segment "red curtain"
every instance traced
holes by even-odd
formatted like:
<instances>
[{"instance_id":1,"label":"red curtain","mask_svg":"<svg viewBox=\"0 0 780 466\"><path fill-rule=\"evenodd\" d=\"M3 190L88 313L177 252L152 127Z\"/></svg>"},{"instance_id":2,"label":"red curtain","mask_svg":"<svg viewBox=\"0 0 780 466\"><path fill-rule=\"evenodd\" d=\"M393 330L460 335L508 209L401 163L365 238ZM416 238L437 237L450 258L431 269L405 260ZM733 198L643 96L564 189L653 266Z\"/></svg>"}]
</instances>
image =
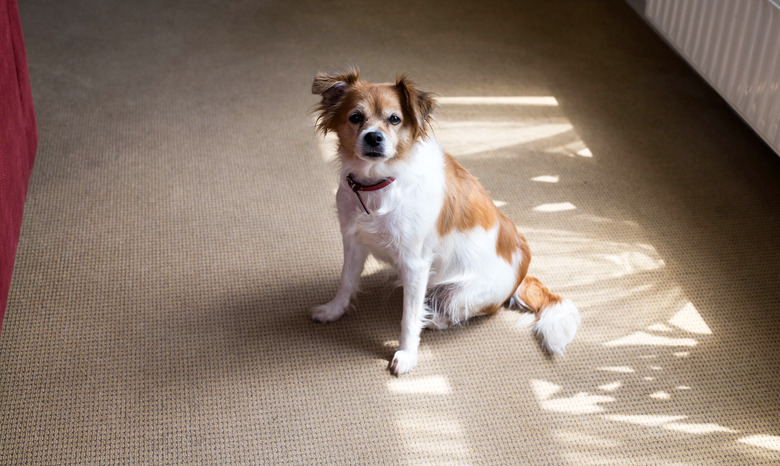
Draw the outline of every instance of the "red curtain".
<instances>
[{"instance_id":1,"label":"red curtain","mask_svg":"<svg viewBox=\"0 0 780 466\"><path fill-rule=\"evenodd\" d=\"M26 57L18 8L16 0L0 0L0 329L6 308L9 288L12 275L30 173L33 165L37 144L37 129L35 119Z\"/></svg>"}]
</instances>

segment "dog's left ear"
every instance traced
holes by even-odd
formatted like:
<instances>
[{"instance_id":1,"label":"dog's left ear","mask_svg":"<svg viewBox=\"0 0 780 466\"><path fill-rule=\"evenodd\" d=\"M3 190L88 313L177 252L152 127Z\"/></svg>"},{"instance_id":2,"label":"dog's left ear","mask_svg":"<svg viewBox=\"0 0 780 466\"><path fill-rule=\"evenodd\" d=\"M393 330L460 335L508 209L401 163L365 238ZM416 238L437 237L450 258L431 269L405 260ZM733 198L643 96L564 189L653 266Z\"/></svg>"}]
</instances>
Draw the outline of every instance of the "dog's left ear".
<instances>
[{"instance_id":1,"label":"dog's left ear","mask_svg":"<svg viewBox=\"0 0 780 466\"><path fill-rule=\"evenodd\" d=\"M407 78L406 75L402 75L396 79L395 87L399 94L402 103L404 118L413 122L414 137L425 136L429 127L436 104L435 100L432 93L419 90L414 83Z\"/></svg>"}]
</instances>

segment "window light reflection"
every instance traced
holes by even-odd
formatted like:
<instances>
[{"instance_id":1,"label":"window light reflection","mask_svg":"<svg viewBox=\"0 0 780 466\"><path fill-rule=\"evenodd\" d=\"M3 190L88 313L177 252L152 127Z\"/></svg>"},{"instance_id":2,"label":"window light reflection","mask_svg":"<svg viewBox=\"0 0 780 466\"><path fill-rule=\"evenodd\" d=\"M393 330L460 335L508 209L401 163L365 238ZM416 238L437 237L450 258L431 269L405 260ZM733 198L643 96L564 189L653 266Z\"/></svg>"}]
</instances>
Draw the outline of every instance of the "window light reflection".
<instances>
[{"instance_id":1,"label":"window light reflection","mask_svg":"<svg viewBox=\"0 0 780 466\"><path fill-rule=\"evenodd\" d=\"M664 324L660 323L656 324L654 324L647 327L647 330L655 331L660 332L670 332L674 331L674 329Z\"/></svg>"},{"instance_id":2,"label":"window light reflection","mask_svg":"<svg viewBox=\"0 0 780 466\"><path fill-rule=\"evenodd\" d=\"M417 379L411 378L398 378L390 380L388 384L388 389L393 392L411 394L434 394L445 395L451 393L451 389L449 384L445 378L440 376L431 376Z\"/></svg>"},{"instance_id":3,"label":"window light reflection","mask_svg":"<svg viewBox=\"0 0 780 466\"><path fill-rule=\"evenodd\" d=\"M633 373L636 371L632 368L627 366L609 366L605 367L601 367L597 370L604 371L622 373Z\"/></svg>"},{"instance_id":4,"label":"window light reflection","mask_svg":"<svg viewBox=\"0 0 780 466\"><path fill-rule=\"evenodd\" d=\"M548 176L544 175L546 176L538 176L531 179L532 181L548 183L558 183L560 178L559 176Z\"/></svg>"},{"instance_id":5,"label":"window light reflection","mask_svg":"<svg viewBox=\"0 0 780 466\"><path fill-rule=\"evenodd\" d=\"M776 451L780 451L780 436L764 435L754 435L738 439L742 443Z\"/></svg>"},{"instance_id":6,"label":"window light reflection","mask_svg":"<svg viewBox=\"0 0 780 466\"><path fill-rule=\"evenodd\" d=\"M620 381L616 381L611 383L602 385L598 387L600 389L604 391L614 391L621 387L622 386L622 382Z\"/></svg>"},{"instance_id":7,"label":"window light reflection","mask_svg":"<svg viewBox=\"0 0 780 466\"><path fill-rule=\"evenodd\" d=\"M688 418L687 416L681 415L606 415L605 418L612 421L629 423L632 424L647 426L659 426Z\"/></svg>"},{"instance_id":8,"label":"window light reflection","mask_svg":"<svg viewBox=\"0 0 780 466\"><path fill-rule=\"evenodd\" d=\"M553 212L558 212L572 210L576 209L576 206L569 202L564 202L562 203L550 203L544 204L537 206L532 209L533 211L550 213Z\"/></svg>"},{"instance_id":9,"label":"window light reflection","mask_svg":"<svg viewBox=\"0 0 780 466\"><path fill-rule=\"evenodd\" d=\"M440 121L436 126L434 131L437 139L444 149L453 156L458 157L487 153L491 159L501 155L492 152L500 149L528 143L560 135L573 130L571 124L564 121L543 122L535 123L522 120L514 121L505 121L464 120L460 121Z\"/></svg>"},{"instance_id":10,"label":"window light reflection","mask_svg":"<svg viewBox=\"0 0 780 466\"><path fill-rule=\"evenodd\" d=\"M591 414L605 411L606 409L600 406L599 403L615 402L615 398L603 395L595 395L584 392L578 393L570 397L553 398L553 396L560 391L561 387L553 383L541 380L531 380L531 389L543 409L550 411L574 414Z\"/></svg>"},{"instance_id":11,"label":"window light reflection","mask_svg":"<svg viewBox=\"0 0 780 466\"><path fill-rule=\"evenodd\" d=\"M628 346L639 346L643 345L656 346L687 346L691 347L698 344L697 340L690 338L673 338L662 336L654 335L641 331L639 331L632 334L610 341L603 343L603 346L609 347Z\"/></svg>"},{"instance_id":12,"label":"window light reflection","mask_svg":"<svg viewBox=\"0 0 780 466\"><path fill-rule=\"evenodd\" d=\"M468 443L466 436L460 423L455 415L443 415L432 410L422 410L410 415L405 412L397 418L396 422L403 439L403 447L418 458L434 455L437 461L447 464L454 464L458 462L470 463Z\"/></svg>"},{"instance_id":13,"label":"window light reflection","mask_svg":"<svg viewBox=\"0 0 780 466\"><path fill-rule=\"evenodd\" d=\"M436 99L439 104L444 105L516 105L539 106L558 106L558 102L556 98L552 96L449 96L441 96Z\"/></svg>"},{"instance_id":14,"label":"window light reflection","mask_svg":"<svg viewBox=\"0 0 780 466\"><path fill-rule=\"evenodd\" d=\"M701 316L695 308L692 303L688 302L684 307L671 318L668 322L673 325L681 329L691 333L702 334L712 334L712 332Z\"/></svg>"},{"instance_id":15,"label":"window light reflection","mask_svg":"<svg viewBox=\"0 0 780 466\"><path fill-rule=\"evenodd\" d=\"M664 429L673 430L694 434L709 434L717 432L735 433L738 431L713 423L701 423L697 424L695 423L691 424L685 423L669 423L663 425Z\"/></svg>"},{"instance_id":16,"label":"window light reflection","mask_svg":"<svg viewBox=\"0 0 780 466\"><path fill-rule=\"evenodd\" d=\"M648 395L648 396L653 399L660 400L667 400L671 398L670 394L664 391L658 391Z\"/></svg>"}]
</instances>

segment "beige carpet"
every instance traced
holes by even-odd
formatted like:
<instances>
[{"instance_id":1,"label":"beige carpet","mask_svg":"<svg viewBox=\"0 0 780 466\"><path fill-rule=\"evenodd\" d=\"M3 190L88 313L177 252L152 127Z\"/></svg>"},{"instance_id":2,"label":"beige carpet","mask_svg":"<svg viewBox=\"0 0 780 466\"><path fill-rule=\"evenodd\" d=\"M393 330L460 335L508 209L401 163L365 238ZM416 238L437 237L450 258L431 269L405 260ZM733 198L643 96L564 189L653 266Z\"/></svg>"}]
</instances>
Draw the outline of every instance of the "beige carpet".
<instances>
[{"instance_id":1,"label":"beige carpet","mask_svg":"<svg viewBox=\"0 0 780 466\"><path fill-rule=\"evenodd\" d=\"M6 319L0 342L0 464L324 464L403 464L770 463L780 461L780 161L624 2L342 2L20 0L40 135ZM307 310L335 294L342 250L334 210L335 173L307 111L317 101L308 91L315 72L342 68L345 63L358 64L367 80L387 81L406 71L424 88L446 97L476 97L465 101L444 100L437 118L436 135L483 183L528 237L534 257L530 271L580 306L584 323L565 359L544 357L532 337L513 326L519 316L509 311L449 331L423 333L419 368L398 379L385 370L399 333L400 295L388 270L371 262L357 309L334 325L311 323Z\"/></svg>"}]
</instances>

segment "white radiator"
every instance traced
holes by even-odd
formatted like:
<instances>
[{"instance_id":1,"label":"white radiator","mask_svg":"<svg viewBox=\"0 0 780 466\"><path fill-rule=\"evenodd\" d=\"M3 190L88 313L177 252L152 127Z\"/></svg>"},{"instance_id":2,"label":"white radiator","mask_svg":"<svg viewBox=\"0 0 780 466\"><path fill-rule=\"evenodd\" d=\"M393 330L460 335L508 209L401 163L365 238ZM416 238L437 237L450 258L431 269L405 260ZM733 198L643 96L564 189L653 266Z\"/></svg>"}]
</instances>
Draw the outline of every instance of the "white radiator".
<instances>
[{"instance_id":1,"label":"white radiator","mask_svg":"<svg viewBox=\"0 0 780 466\"><path fill-rule=\"evenodd\" d=\"M645 17L677 50L730 104L776 152L780 155L780 94L778 88L780 78L780 0L645 0Z\"/></svg>"}]
</instances>

